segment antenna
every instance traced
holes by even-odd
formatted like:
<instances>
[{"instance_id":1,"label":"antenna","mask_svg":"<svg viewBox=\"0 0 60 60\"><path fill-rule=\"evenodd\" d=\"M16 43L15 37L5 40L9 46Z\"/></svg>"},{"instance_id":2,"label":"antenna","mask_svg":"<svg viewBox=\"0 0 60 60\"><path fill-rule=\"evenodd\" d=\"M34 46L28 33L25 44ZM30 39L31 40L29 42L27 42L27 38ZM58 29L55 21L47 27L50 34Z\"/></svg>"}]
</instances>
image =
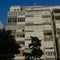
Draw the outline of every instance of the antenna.
<instances>
[{"instance_id":1,"label":"antenna","mask_svg":"<svg viewBox=\"0 0 60 60\"><path fill-rule=\"evenodd\" d=\"M34 0L34 6L36 6L36 0Z\"/></svg>"}]
</instances>

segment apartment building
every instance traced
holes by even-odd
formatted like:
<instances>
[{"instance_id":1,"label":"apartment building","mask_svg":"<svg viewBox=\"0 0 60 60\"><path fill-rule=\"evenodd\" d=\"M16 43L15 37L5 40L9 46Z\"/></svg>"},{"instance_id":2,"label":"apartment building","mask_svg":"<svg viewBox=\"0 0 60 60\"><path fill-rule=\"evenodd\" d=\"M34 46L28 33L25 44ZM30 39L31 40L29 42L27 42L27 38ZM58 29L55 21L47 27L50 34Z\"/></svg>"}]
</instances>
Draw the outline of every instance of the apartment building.
<instances>
[{"instance_id":1,"label":"apartment building","mask_svg":"<svg viewBox=\"0 0 60 60\"><path fill-rule=\"evenodd\" d=\"M44 37L44 50L45 56L45 60L55 60L55 52L54 43L53 32L52 21L51 8L49 7L43 7L42 14L43 26L43 31L44 35L43 33Z\"/></svg>"},{"instance_id":2,"label":"apartment building","mask_svg":"<svg viewBox=\"0 0 60 60\"><path fill-rule=\"evenodd\" d=\"M41 49L44 50L43 47L44 47L43 44L44 41L43 36L43 31L42 20L41 22L42 18L40 9L39 5L38 7L31 6L26 8L25 17L25 25L26 23L25 28L25 52L30 52L30 50L28 46L29 46L29 43L31 43L31 37L30 39L31 36L36 37L38 37L41 41L42 44ZM44 59L43 55L41 58L42 59ZM37 10L36 11L36 9L37 9Z\"/></svg>"},{"instance_id":3,"label":"apartment building","mask_svg":"<svg viewBox=\"0 0 60 60\"><path fill-rule=\"evenodd\" d=\"M53 11L54 19L56 26L56 35L57 41L57 45L58 53L57 51L58 55L59 60L60 60L60 50L59 45L60 47L60 6L56 7L58 6L54 7L53 6Z\"/></svg>"},{"instance_id":4,"label":"apartment building","mask_svg":"<svg viewBox=\"0 0 60 60\"><path fill-rule=\"evenodd\" d=\"M19 6L13 6L15 7L11 7L9 12L8 13L8 18L7 23L8 21L6 28L6 30L12 30L12 34L15 36L16 42L20 44L22 47L20 50L21 50L19 54L16 55L19 56L23 56L24 49L25 37L25 12L23 11L22 10Z\"/></svg>"},{"instance_id":5,"label":"apartment building","mask_svg":"<svg viewBox=\"0 0 60 60\"><path fill-rule=\"evenodd\" d=\"M15 35L15 38L18 43L22 46L20 54L16 55L20 57L20 56L24 56L23 55L24 50L26 52L30 52L31 51L28 46L29 44L30 42L31 44L31 40L30 36L36 37L35 36L39 38L40 39L42 44L41 48L44 52L44 54L41 58L41 60L55 60L55 51L56 53L55 49L54 44L55 46L53 35L53 34L52 19L53 21L52 16L52 14L51 14L53 10L54 14L53 12L55 22L56 24L56 28L57 34L56 34L58 38L58 42L60 42L59 40L60 38L59 39L60 33L59 34L60 28L60 23L59 18L60 20L59 15L60 17L59 11L60 13L59 9L60 11L60 6L50 6L52 7L48 6L11 6L9 11L8 12L7 19L8 17L7 21L6 30L12 30L13 35Z\"/></svg>"}]
</instances>

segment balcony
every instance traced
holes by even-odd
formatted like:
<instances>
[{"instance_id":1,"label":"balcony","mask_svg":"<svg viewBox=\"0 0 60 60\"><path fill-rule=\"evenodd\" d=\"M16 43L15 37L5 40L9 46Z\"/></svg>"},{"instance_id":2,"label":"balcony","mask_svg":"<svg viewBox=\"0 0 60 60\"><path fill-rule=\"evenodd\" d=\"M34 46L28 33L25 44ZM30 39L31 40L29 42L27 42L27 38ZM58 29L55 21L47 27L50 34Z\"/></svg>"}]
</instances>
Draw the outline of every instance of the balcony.
<instances>
[{"instance_id":1,"label":"balcony","mask_svg":"<svg viewBox=\"0 0 60 60\"><path fill-rule=\"evenodd\" d=\"M55 17L55 22L58 23L60 23L60 16L55 16L54 19Z\"/></svg>"},{"instance_id":2,"label":"balcony","mask_svg":"<svg viewBox=\"0 0 60 60\"><path fill-rule=\"evenodd\" d=\"M48 58L55 58L55 56L54 49L45 49L45 53L46 53L45 57Z\"/></svg>"},{"instance_id":3,"label":"balcony","mask_svg":"<svg viewBox=\"0 0 60 60\"><path fill-rule=\"evenodd\" d=\"M52 30L52 26L48 24L47 24L43 26L43 30L50 30L48 31Z\"/></svg>"},{"instance_id":4,"label":"balcony","mask_svg":"<svg viewBox=\"0 0 60 60\"><path fill-rule=\"evenodd\" d=\"M60 13L60 7L58 7L53 10L55 14L56 13Z\"/></svg>"},{"instance_id":5,"label":"balcony","mask_svg":"<svg viewBox=\"0 0 60 60\"><path fill-rule=\"evenodd\" d=\"M55 21L56 23L60 23L60 19L58 20L56 19Z\"/></svg>"},{"instance_id":6,"label":"balcony","mask_svg":"<svg viewBox=\"0 0 60 60\"><path fill-rule=\"evenodd\" d=\"M43 18L43 23L49 23L50 25L51 21L50 18Z\"/></svg>"},{"instance_id":7,"label":"balcony","mask_svg":"<svg viewBox=\"0 0 60 60\"><path fill-rule=\"evenodd\" d=\"M17 42L24 41L25 41L25 38L18 37L18 39L16 36L16 40Z\"/></svg>"},{"instance_id":8,"label":"balcony","mask_svg":"<svg viewBox=\"0 0 60 60\"><path fill-rule=\"evenodd\" d=\"M43 11L42 16L46 16L50 15L50 11Z\"/></svg>"},{"instance_id":9,"label":"balcony","mask_svg":"<svg viewBox=\"0 0 60 60\"><path fill-rule=\"evenodd\" d=\"M53 36L51 35L45 35L44 38L45 41L52 41L53 40Z\"/></svg>"},{"instance_id":10,"label":"balcony","mask_svg":"<svg viewBox=\"0 0 60 60\"><path fill-rule=\"evenodd\" d=\"M45 48L54 48L54 42L52 41L46 41L44 42Z\"/></svg>"},{"instance_id":11,"label":"balcony","mask_svg":"<svg viewBox=\"0 0 60 60\"><path fill-rule=\"evenodd\" d=\"M54 13L54 16L60 16L60 13Z\"/></svg>"}]
</instances>

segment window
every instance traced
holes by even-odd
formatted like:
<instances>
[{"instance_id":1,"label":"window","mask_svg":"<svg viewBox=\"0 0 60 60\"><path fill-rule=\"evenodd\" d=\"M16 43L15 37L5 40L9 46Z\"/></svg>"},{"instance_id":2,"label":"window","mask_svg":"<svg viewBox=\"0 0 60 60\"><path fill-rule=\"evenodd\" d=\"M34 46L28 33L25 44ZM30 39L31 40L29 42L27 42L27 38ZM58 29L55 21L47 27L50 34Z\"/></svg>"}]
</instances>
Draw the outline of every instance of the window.
<instances>
[{"instance_id":1,"label":"window","mask_svg":"<svg viewBox=\"0 0 60 60\"><path fill-rule=\"evenodd\" d=\"M52 31L47 31L47 29L44 33L44 40L47 41L53 40Z\"/></svg>"},{"instance_id":2,"label":"window","mask_svg":"<svg viewBox=\"0 0 60 60\"><path fill-rule=\"evenodd\" d=\"M26 17L33 17L33 14L29 14L31 15L26 15Z\"/></svg>"},{"instance_id":3,"label":"window","mask_svg":"<svg viewBox=\"0 0 60 60\"><path fill-rule=\"evenodd\" d=\"M17 27L17 29L25 29L25 25L23 24L18 24Z\"/></svg>"},{"instance_id":4,"label":"window","mask_svg":"<svg viewBox=\"0 0 60 60\"><path fill-rule=\"evenodd\" d=\"M25 22L25 18L18 18L18 22Z\"/></svg>"},{"instance_id":5,"label":"window","mask_svg":"<svg viewBox=\"0 0 60 60\"><path fill-rule=\"evenodd\" d=\"M54 56L54 54L55 56L54 51L46 51L46 55L49 56Z\"/></svg>"},{"instance_id":6,"label":"window","mask_svg":"<svg viewBox=\"0 0 60 60\"><path fill-rule=\"evenodd\" d=\"M16 10L19 11L19 9Z\"/></svg>"},{"instance_id":7,"label":"window","mask_svg":"<svg viewBox=\"0 0 60 60\"><path fill-rule=\"evenodd\" d=\"M17 14L17 12L13 11L15 12L9 12L9 15L14 16L18 15Z\"/></svg>"},{"instance_id":8,"label":"window","mask_svg":"<svg viewBox=\"0 0 60 60\"><path fill-rule=\"evenodd\" d=\"M17 12L12 12L12 15L15 15L13 16L17 15Z\"/></svg>"},{"instance_id":9,"label":"window","mask_svg":"<svg viewBox=\"0 0 60 60\"><path fill-rule=\"evenodd\" d=\"M60 16L56 16L55 18L56 20L60 20Z\"/></svg>"},{"instance_id":10,"label":"window","mask_svg":"<svg viewBox=\"0 0 60 60\"><path fill-rule=\"evenodd\" d=\"M27 30L24 32L35 32L32 30Z\"/></svg>"},{"instance_id":11,"label":"window","mask_svg":"<svg viewBox=\"0 0 60 60\"><path fill-rule=\"evenodd\" d=\"M9 17L8 20L8 24L16 24L17 22L17 18L15 17Z\"/></svg>"},{"instance_id":12,"label":"window","mask_svg":"<svg viewBox=\"0 0 60 60\"><path fill-rule=\"evenodd\" d=\"M30 24L30 22L26 22L26 26L27 26L31 25L29 26L33 25L32 21Z\"/></svg>"},{"instance_id":13,"label":"window","mask_svg":"<svg viewBox=\"0 0 60 60\"><path fill-rule=\"evenodd\" d=\"M50 56L50 52L48 52L48 56Z\"/></svg>"},{"instance_id":14,"label":"window","mask_svg":"<svg viewBox=\"0 0 60 60\"><path fill-rule=\"evenodd\" d=\"M16 24L17 22L17 18L13 18L13 24Z\"/></svg>"},{"instance_id":15,"label":"window","mask_svg":"<svg viewBox=\"0 0 60 60\"><path fill-rule=\"evenodd\" d=\"M18 15L25 15L25 13L24 12L20 12L19 10Z\"/></svg>"},{"instance_id":16,"label":"window","mask_svg":"<svg viewBox=\"0 0 60 60\"><path fill-rule=\"evenodd\" d=\"M42 18L50 18L50 15L43 15Z\"/></svg>"},{"instance_id":17,"label":"window","mask_svg":"<svg viewBox=\"0 0 60 60\"><path fill-rule=\"evenodd\" d=\"M23 32L17 32L17 37L25 37L25 33Z\"/></svg>"},{"instance_id":18,"label":"window","mask_svg":"<svg viewBox=\"0 0 60 60\"><path fill-rule=\"evenodd\" d=\"M13 10L16 11L16 9Z\"/></svg>"},{"instance_id":19,"label":"window","mask_svg":"<svg viewBox=\"0 0 60 60\"><path fill-rule=\"evenodd\" d=\"M60 13L60 9L54 9L55 14L56 13Z\"/></svg>"},{"instance_id":20,"label":"window","mask_svg":"<svg viewBox=\"0 0 60 60\"><path fill-rule=\"evenodd\" d=\"M11 24L12 20L12 18L8 18L8 23Z\"/></svg>"}]
</instances>

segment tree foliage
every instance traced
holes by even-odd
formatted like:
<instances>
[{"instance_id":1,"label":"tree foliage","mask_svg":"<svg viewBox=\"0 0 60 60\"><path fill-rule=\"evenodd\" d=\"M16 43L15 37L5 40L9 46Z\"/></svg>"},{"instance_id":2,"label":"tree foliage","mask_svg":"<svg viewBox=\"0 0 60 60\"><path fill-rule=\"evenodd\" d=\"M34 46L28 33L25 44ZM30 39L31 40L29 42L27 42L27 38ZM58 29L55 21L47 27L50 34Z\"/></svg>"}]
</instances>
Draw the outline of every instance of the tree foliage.
<instances>
[{"instance_id":1,"label":"tree foliage","mask_svg":"<svg viewBox=\"0 0 60 60\"><path fill-rule=\"evenodd\" d=\"M16 44L15 38L13 38L12 34L11 36L11 31L9 30L4 31L6 30L0 30L0 59L4 59L2 58L6 59L10 58L14 58L14 54L17 54L21 51L17 49L21 48L21 47L17 42Z\"/></svg>"},{"instance_id":2,"label":"tree foliage","mask_svg":"<svg viewBox=\"0 0 60 60\"><path fill-rule=\"evenodd\" d=\"M36 58L36 60L38 59L37 58L41 59L40 58L43 54L43 52L40 47L41 47L41 40L38 39L40 38L34 37L31 36L31 43L29 45L30 50L31 48L31 53L29 53L25 52L25 57L27 57L26 60L29 60L29 57L33 57Z\"/></svg>"}]
</instances>

